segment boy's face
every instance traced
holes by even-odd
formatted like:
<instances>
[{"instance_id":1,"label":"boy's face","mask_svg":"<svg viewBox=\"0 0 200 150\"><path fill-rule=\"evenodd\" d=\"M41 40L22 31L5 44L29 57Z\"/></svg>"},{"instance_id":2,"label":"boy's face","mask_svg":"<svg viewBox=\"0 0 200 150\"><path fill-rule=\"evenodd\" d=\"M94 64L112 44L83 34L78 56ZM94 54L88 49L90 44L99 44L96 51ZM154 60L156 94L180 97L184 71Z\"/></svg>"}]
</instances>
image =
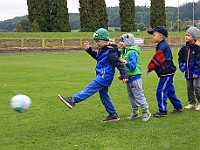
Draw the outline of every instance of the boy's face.
<instances>
[{"instance_id":1,"label":"boy's face","mask_svg":"<svg viewBox=\"0 0 200 150\"><path fill-rule=\"evenodd\" d=\"M120 39L119 43L119 47L125 49L126 48L126 44L122 41Z\"/></svg>"},{"instance_id":2,"label":"boy's face","mask_svg":"<svg viewBox=\"0 0 200 150\"><path fill-rule=\"evenodd\" d=\"M186 42L190 43L192 43L190 44L195 43L195 39L194 38L190 33L186 32L185 38Z\"/></svg>"},{"instance_id":3,"label":"boy's face","mask_svg":"<svg viewBox=\"0 0 200 150\"><path fill-rule=\"evenodd\" d=\"M160 41L164 39L164 36L160 33L156 31L154 32L153 33L153 39L155 43L159 43Z\"/></svg>"},{"instance_id":4,"label":"boy's face","mask_svg":"<svg viewBox=\"0 0 200 150\"><path fill-rule=\"evenodd\" d=\"M97 44L98 48L101 48L109 44L107 43L110 41L100 40L95 40L96 44Z\"/></svg>"}]
</instances>

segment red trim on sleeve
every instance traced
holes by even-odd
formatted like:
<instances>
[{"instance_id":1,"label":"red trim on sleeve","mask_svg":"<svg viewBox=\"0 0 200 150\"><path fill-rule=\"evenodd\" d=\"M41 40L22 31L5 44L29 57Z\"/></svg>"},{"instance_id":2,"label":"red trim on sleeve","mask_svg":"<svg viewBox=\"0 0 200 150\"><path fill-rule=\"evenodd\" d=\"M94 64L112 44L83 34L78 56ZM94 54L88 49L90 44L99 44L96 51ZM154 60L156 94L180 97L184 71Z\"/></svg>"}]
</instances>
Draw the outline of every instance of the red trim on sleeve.
<instances>
[{"instance_id":1,"label":"red trim on sleeve","mask_svg":"<svg viewBox=\"0 0 200 150\"><path fill-rule=\"evenodd\" d=\"M154 70L161 65L162 65L165 60L165 57L162 50L158 50L154 55L151 61L148 65L148 69L150 70Z\"/></svg>"}]
</instances>

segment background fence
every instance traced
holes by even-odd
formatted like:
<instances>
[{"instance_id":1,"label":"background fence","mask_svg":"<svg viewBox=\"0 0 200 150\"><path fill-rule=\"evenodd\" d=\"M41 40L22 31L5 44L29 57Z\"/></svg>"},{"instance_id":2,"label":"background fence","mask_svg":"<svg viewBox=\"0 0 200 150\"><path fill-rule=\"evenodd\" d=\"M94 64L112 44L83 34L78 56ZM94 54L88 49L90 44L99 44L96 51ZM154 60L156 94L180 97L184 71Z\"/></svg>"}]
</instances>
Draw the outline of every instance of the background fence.
<instances>
[{"instance_id":1,"label":"background fence","mask_svg":"<svg viewBox=\"0 0 200 150\"><path fill-rule=\"evenodd\" d=\"M84 47L83 42L87 40L88 41L90 42L90 46L92 47L96 47L96 44L94 40L92 39L50 39L45 38L39 39L27 39L23 38L21 39L0 39L0 50L3 49L10 49L8 50L15 49L50 49L48 48L55 49L61 49L59 48L65 49L63 48L72 49L84 49ZM185 40L184 37L169 37L166 39L170 45L171 46L179 47L184 44ZM142 47L153 47L157 44L153 42L152 38L142 38L142 44L139 45ZM117 38L116 43L118 43L119 42Z\"/></svg>"}]
</instances>

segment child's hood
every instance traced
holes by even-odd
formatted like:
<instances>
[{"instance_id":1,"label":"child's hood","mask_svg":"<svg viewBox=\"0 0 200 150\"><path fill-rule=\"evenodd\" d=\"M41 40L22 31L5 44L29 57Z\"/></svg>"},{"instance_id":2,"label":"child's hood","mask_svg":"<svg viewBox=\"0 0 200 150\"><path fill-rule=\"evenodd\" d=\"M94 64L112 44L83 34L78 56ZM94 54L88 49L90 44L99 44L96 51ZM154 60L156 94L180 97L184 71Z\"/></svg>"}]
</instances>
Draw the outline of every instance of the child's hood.
<instances>
[{"instance_id":1,"label":"child's hood","mask_svg":"<svg viewBox=\"0 0 200 150\"><path fill-rule=\"evenodd\" d=\"M200 41L197 40L195 43L196 45L200 46Z\"/></svg>"},{"instance_id":2,"label":"child's hood","mask_svg":"<svg viewBox=\"0 0 200 150\"><path fill-rule=\"evenodd\" d=\"M112 44L110 43L111 44L107 45L108 48L111 47L116 50L118 50L118 45L113 43Z\"/></svg>"},{"instance_id":3,"label":"child's hood","mask_svg":"<svg viewBox=\"0 0 200 150\"><path fill-rule=\"evenodd\" d=\"M127 47L126 49L127 53L129 51L133 51L137 53L139 56L141 52L141 51L140 47L136 45L135 46Z\"/></svg>"}]
</instances>

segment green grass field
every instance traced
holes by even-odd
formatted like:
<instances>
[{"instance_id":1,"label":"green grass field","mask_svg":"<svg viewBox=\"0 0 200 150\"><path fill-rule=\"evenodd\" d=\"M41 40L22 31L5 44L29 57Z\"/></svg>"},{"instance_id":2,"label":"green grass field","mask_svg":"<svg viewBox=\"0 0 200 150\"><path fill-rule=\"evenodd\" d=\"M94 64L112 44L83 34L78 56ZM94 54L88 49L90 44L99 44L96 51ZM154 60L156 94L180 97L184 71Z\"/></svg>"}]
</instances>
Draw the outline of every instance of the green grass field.
<instances>
[{"instance_id":1,"label":"green grass field","mask_svg":"<svg viewBox=\"0 0 200 150\"><path fill-rule=\"evenodd\" d=\"M200 132L198 129L200 122L199 116L200 112L193 110L184 110L182 113L173 115L169 113L168 117L162 118L157 118L153 117L147 122L142 122L141 118L129 121L127 118L131 112L131 107L126 92L125 85L117 79L117 71L112 85L109 90L109 94L120 117L120 121L116 122L102 122L101 120L108 115L100 101L98 93L83 102L78 104L71 110L60 101L57 96L60 93L67 96L71 96L85 87L91 82L95 75L94 69L96 63L86 52L73 52L69 53L15 54L8 54L0 55L0 75L1 79L0 90L0 114L1 118L0 123L0 150L31 150L35 149L40 150L81 150L85 149L90 150L132 150L130 149L139 150L195 150L199 149ZM155 72L145 75L146 67L155 50L142 51L141 60L143 71L143 88L152 114L157 111L157 103L155 97L155 92L157 85L158 79ZM16 94L27 94L32 100L32 107L28 112L20 113L13 111L10 106L10 99ZM174 81L174 83L177 95L182 102L184 107L187 103L185 80L181 72L177 70ZM173 49L174 61L177 65L177 49ZM171 103L168 100L168 109L170 113L173 109Z\"/></svg>"}]
</instances>

